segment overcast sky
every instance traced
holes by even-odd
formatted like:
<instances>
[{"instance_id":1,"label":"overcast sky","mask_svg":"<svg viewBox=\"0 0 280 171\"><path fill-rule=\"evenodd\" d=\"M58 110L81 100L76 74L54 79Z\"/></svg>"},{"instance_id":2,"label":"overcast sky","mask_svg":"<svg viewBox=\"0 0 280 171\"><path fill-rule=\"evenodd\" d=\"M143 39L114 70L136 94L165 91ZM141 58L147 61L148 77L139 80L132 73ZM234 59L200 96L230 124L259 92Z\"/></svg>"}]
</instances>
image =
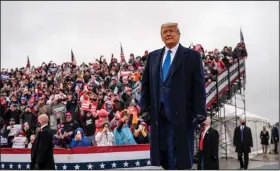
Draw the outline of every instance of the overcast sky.
<instances>
[{"instance_id":1,"label":"overcast sky","mask_svg":"<svg viewBox=\"0 0 280 171\"><path fill-rule=\"evenodd\" d=\"M221 48L225 45L234 47L240 39L239 29L242 28L249 56L246 65L247 76L246 105L248 111L267 118L273 123L279 120L279 2L153 2L6 2L1 2L1 67L5 68L26 66L26 55L30 56L31 65L39 66L43 62L53 61L59 63L70 61L70 51L72 47L77 63L95 61L96 57L103 55L108 59L113 52L115 57L120 57L120 41L122 44L126 58L131 53L142 56L145 50L151 51L163 47L160 35L160 25L165 22L178 22L181 32L181 44L188 47L191 42L202 44L206 49Z\"/></svg>"}]
</instances>

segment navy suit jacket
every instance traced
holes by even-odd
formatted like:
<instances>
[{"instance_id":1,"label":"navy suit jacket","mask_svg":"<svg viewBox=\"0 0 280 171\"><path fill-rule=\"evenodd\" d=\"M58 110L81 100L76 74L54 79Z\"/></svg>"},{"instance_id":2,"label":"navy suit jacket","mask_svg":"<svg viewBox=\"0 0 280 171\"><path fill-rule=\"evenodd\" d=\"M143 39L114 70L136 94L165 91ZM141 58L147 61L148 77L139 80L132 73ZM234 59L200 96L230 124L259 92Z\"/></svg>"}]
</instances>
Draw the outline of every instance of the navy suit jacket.
<instances>
[{"instance_id":1,"label":"navy suit jacket","mask_svg":"<svg viewBox=\"0 0 280 171\"><path fill-rule=\"evenodd\" d=\"M140 102L141 112L149 112L151 120L151 159L152 165L159 165L158 132L158 119L160 110L161 98L164 97L164 105L167 118L175 128L175 143L177 154L178 166L182 169L189 169L192 167L193 153L193 138L194 134L193 129L194 128L193 121L199 116L205 118L206 114L205 104L206 106L206 98L204 76L203 68L200 54L194 50L186 48L181 45L179 46L170 67L166 78L164 82L161 81L162 73L162 60L164 52L164 48L154 51L149 54L146 66L142 77L141 98Z\"/></svg>"}]
</instances>

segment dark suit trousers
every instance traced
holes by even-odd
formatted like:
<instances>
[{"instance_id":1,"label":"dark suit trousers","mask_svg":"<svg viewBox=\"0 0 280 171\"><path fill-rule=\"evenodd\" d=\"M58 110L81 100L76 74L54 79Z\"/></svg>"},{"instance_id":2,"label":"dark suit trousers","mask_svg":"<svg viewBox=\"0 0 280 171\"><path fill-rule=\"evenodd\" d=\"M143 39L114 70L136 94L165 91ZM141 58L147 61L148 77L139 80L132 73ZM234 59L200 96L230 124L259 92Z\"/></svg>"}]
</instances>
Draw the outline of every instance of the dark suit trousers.
<instances>
[{"instance_id":1,"label":"dark suit trousers","mask_svg":"<svg viewBox=\"0 0 280 171\"><path fill-rule=\"evenodd\" d=\"M161 106L161 110L159 118L159 139L160 159L160 165L166 170L172 170L177 169L176 150L174 142L174 128L172 124L166 119L166 116L164 110L163 103Z\"/></svg>"},{"instance_id":2,"label":"dark suit trousers","mask_svg":"<svg viewBox=\"0 0 280 171\"><path fill-rule=\"evenodd\" d=\"M243 143L242 145L242 152L240 153L238 153L238 159L240 162L240 168L248 169L246 168L248 168L249 160L249 153L248 152L244 152L243 147ZM243 153L244 155L244 163L243 160Z\"/></svg>"},{"instance_id":3,"label":"dark suit trousers","mask_svg":"<svg viewBox=\"0 0 280 171\"><path fill-rule=\"evenodd\" d=\"M275 141L274 146L275 148L274 151L276 155L278 152L278 141Z\"/></svg>"}]
</instances>

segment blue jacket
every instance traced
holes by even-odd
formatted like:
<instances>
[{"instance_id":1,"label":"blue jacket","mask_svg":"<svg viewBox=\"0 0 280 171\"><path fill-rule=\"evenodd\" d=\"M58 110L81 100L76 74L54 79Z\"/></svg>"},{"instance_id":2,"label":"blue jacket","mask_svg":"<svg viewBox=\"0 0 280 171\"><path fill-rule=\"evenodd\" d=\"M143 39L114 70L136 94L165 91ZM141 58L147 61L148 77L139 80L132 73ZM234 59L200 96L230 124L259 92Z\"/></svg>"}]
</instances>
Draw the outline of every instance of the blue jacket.
<instances>
[{"instance_id":1,"label":"blue jacket","mask_svg":"<svg viewBox=\"0 0 280 171\"><path fill-rule=\"evenodd\" d=\"M82 128L77 128L75 131L75 137L77 133L79 130L82 134L82 139L77 141L76 142L75 138L72 138L72 140L70 144L70 148L81 147L85 147L90 146L90 142L88 140L84 135L84 132Z\"/></svg>"}]
</instances>

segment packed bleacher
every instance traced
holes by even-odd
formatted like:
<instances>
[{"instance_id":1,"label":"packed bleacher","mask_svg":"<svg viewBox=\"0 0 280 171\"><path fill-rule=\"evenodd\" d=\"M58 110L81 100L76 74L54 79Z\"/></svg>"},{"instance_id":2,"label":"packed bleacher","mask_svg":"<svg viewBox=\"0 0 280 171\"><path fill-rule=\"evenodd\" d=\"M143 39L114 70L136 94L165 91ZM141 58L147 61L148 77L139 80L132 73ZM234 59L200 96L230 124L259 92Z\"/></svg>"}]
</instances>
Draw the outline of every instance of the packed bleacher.
<instances>
[{"instance_id":1,"label":"packed bleacher","mask_svg":"<svg viewBox=\"0 0 280 171\"><path fill-rule=\"evenodd\" d=\"M149 123L145 123L139 115L140 111L139 107L141 87L141 74L144 69L148 56L148 51L145 51L145 55L136 57L131 53L128 62L122 59L119 63L113 56L109 62L102 56L93 63L77 65L72 54L72 62L67 62L60 65L50 62L48 64L44 63L38 67L31 67L29 63L27 67L7 70L2 68L1 73L1 113L0 117L1 133L1 147L14 148L31 148L37 133L41 129L37 122L37 117L42 114L47 114L49 117L49 125L53 132L53 144L55 148L70 148L92 146L105 146L139 144L145 144L149 143L149 132L150 128ZM230 47L225 46L221 51L217 49L207 51L199 44L190 47L201 53L202 62L204 69L205 83L215 81L216 77L224 68L228 67L238 59L247 56L246 48L244 43L238 43L234 50Z\"/></svg>"}]
</instances>

